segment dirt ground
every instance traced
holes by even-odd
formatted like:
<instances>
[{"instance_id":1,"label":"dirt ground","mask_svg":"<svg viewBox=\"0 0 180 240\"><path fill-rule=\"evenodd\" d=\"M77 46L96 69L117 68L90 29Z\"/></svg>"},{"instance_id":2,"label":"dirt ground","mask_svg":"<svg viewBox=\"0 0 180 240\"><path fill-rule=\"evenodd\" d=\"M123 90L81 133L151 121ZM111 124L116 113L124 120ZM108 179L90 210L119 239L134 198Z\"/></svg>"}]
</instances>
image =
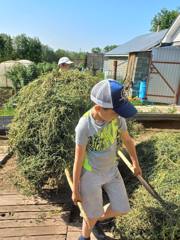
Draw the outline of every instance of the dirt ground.
<instances>
[{"instance_id":1,"label":"dirt ground","mask_svg":"<svg viewBox=\"0 0 180 240\"><path fill-rule=\"evenodd\" d=\"M14 172L16 168L14 158L13 156L8 162L6 168L4 168L0 166L0 189L6 189L7 187L13 189L15 189L15 187L11 182L9 176L9 174ZM7 152L8 150L8 140L4 140L3 138L0 138L0 160L2 159Z\"/></svg>"}]
</instances>

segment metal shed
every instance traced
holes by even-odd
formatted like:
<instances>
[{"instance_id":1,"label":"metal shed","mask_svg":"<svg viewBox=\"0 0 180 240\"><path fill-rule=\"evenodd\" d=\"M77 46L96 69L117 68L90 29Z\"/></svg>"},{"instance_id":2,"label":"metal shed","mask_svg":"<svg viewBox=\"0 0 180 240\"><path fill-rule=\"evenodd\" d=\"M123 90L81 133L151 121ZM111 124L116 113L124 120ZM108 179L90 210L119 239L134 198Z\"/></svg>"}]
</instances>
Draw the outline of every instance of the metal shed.
<instances>
[{"instance_id":1,"label":"metal shed","mask_svg":"<svg viewBox=\"0 0 180 240\"><path fill-rule=\"evenodd\" d=\"M149 77L147 83L147 98L149 101L156 102L171 104L180 104L180 47L170 46L168 47L164 47L156 48L152 49L152 57L150 65Z\"/></svg>"},{"instance_id":2,"label":"metal shed","mask_svg":"<svg viewBox=\"0 0 180 240\"><path fill-rule=\"evenodd\" d=\"M159 32L155 32L141 35L141 36L136 37L129 41L108 52L105 54L104 63L104 69L105 77L110 78L125 80L127 81L125 82L131 82L131 81L136 83L138 80L142 80L148 74L149 56L149 52L153 47L158 46L161 42L161 41L167 32L167 29ZM135 57L133 57L134 61L130 60L132 53L131 55L132 52ZM133 63L133 67L128 65L132 65ZM133 71L133 75L132 73L131 71Z\"/></svg>"}]
</instances>

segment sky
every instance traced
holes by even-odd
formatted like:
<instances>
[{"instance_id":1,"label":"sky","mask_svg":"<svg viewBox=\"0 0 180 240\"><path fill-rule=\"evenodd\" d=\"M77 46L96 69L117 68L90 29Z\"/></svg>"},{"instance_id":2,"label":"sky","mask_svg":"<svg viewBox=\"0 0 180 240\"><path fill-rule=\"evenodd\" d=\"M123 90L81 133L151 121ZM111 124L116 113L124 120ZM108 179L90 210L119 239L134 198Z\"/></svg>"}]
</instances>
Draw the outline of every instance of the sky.
<instances>
[{"instance_id":1,"label":"sky","mask_svg":"<svg viewBox=\"0 0 180 240\"><path fill-rule=\"evenodd\" d=\"M180 7L180 0L0 0L0 33L5 33L13 37L23 33L31 37L38 37L43 44L47 45L55 50L59 48L67 50L78 51L89 51L94 47L98 47L103 48L108 45L116 44L118 45L128 41L137 36L143 34L148 33L151 27L151 21L155 14L161 11L162 7L170 10L174 10Z\"/></svg>"}]
</instances>

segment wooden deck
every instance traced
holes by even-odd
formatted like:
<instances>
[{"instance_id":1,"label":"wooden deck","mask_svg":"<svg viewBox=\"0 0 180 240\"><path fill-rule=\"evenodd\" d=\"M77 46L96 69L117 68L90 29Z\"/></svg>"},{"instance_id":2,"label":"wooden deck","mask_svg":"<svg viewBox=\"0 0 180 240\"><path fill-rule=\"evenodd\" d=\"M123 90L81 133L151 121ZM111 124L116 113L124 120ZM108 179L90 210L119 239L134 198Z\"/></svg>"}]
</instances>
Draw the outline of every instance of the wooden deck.
<instances>
[{"instance_id":1,"label":"wooden deck","mask_svg":"<svg viewBox=\"0 0 180 240\"><path fill-rule=\"evenodd\" d=\"M62 202L58 204L49 203L45 200L40 198L28 197L24 196L20 194L16 191L10 191L0 190L0 240L77 240L81 232L81 224L69 223L70 211L64 211ZM92 235L92 240L96 240L95 239Z\"/></svg>"},{"instance_id":2,"label":"wooden deck","mask_svg":"<svg viewBox=\"0 0 180 240\"><path fill-rule=\"evenodd\" d=\"M70 211L63 211L62 202L58 205L52 204L45 200L40 198L28 197L24 196L20 194L16 191L10 191L0 190L0 240L77 240L81 233L81 223L69 223ZM94 240L97 239L92 235L91 239Z\"/></svg>"},{"instance_id":3,"label":"wooden deck","mask_svg":"<svg viewBox=\"0 0 180 240\"><path fill-rule=\"evenodd\" d=\"M63 191L59 194L57 199L48 200L35 196L28 197L20 193L14 186L9 178L9 173L14 174L16 170L15 165L15 159L12 157L6 164L0 167L0 240L77 240L81 233L81 223L78 221L71 223L69 222L71 210L69 207L65 207L70 200L70 195ZM3 158L3 155L7 153L8 145L7 140L0 140L0 158ZM95 240L95 236L91 236L91 240Z\"/></svg>"},{"instance_id":4,"label":"wooden deck","mask_svg":"<svg viewBox=\"0 0 180 240\"><path fill-rule=\"evenodd\" d=\"M58 239L63 240L67 239L68 225L62 217L62 206L56 206L47 202L47 201L40 198L28 197L21 195L15 191L5 191L1 190L0 193L0 239L13 240L31 240L52 239L50 240ZM66 216L67 222L68 220L69 212L63 212Z\"/></svg>"}]
</instances>

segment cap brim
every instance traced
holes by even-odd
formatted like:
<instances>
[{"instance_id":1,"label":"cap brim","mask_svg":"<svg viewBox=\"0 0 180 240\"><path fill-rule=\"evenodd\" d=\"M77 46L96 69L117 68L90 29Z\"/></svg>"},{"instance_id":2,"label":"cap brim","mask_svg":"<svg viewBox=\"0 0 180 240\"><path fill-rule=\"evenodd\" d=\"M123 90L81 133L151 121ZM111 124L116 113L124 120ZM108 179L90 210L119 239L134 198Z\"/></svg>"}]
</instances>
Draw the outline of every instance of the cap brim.
<instances>
[{"instance_id":1,"label":"cap brim","mask_svg":"<svg viewBox=\"0 0 180 240\"><path fill-rule=\"evenodd\" d=\"M68 62L62 62L58 63L58 65L67 64L72 64L74 62L70 61L66 61Z\"/></svg>"},{"instance_id":2,"label":"cap brim","mask_svg":"<svg viewBox=\"0 0 180 240\"><path fill-rule=\"evenodd\" d=\"M65 62L65 64L72 64L74 62L70 61L66 61L68 62Z\"/></svg>"},{"instance_id":3,"label":"cap brim","mask_svg":"<svg viewBox=\"0 0 180 240\"><path fill-rule=\"evenodd\" d=\"M137 110L130 102L126 101L127 102L121 103L122 104L118 107L112 109L121 116L125 118L129 118L134 116L137 112Z\"/></svg>"}]
</instances>

